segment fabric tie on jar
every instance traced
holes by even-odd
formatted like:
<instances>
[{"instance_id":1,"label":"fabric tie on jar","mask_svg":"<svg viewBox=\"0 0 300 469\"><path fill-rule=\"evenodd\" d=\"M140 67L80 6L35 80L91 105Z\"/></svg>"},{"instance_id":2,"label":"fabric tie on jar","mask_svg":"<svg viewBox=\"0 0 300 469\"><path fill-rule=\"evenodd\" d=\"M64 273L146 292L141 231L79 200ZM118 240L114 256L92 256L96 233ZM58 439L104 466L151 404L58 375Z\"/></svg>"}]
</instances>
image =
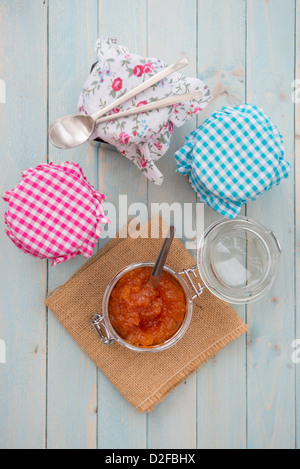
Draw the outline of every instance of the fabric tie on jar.
<instances>
[{"instance_id":1,"label":"fabric tie on jar","mask_svg":"<svg viewBox=\"0 0 300 469\"><path fill-rule=\"evenodd\" d=\"M231 218L237 217L243 205L258 198L265 191L269 190L280 183L282 179L287 178L291 169L289 164L284 157L283 139L277 127L262 110L253 105L246 104L235 108L226 107L215 113L186 138L186 144L174 154L177 162L177 171L183 175L188 175L191 185L202 201L212 208L226 217Z\"/></svg>"},{"instance_id":2,"label":"fabric tie on jar","mask_svg":"<svg viewBox=\"0 0 300 469\"><path fill-rule=\"evenodd\" d=\"M192 117L202 111L207 105L211 98L209 90L201 80L194 78L190 78L175 72L149 89L115 109L111 112L117 113L150 103L164 98L197 90L203 90L203 98L149 112L99 124L89 140L94 140L99 138L107 143L114 145L118 151L134 163L150 181L158 185L162 184L163 176L154 163L168 151L174 124L178 128ZM80 114L92 115L157 73L167 66L159 58L146 58L131 52L125 47L117 44L116 40L109 38L97 40L95 48L98 60L84 86L79 99L78 108Z\"/></svg>"},{"instance_id":3,"label":"fabric tie on jar","mask_svg":"<svg viewBox=\"0 0 300 469\"><path fill-rule=\"evenodd\" d=\"M6 232L8 236L21 251L42 259L50 259L53 265L66 261L80 254L87 258L92 255L95 244L101 233L101 226L110 222L105 214L102 202L106 197L98 191L87 181L81 168L77 164L67 162L60 165L44 164L40 165L34 169L27 169L22 174L22 180L13 190L6 192L3 198L8 204L8 210L5 216L5 221L8 228Z\"/></svg>"}]
</instances>

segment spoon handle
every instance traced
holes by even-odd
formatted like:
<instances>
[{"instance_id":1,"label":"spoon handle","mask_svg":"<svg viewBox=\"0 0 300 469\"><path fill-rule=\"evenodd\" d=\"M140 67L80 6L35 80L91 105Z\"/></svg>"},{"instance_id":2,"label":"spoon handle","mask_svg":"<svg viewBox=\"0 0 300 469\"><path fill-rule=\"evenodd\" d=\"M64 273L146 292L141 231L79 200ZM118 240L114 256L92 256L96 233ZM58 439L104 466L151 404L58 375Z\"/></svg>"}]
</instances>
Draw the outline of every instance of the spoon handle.
<instances>
[{"instance_id":1,"label":"spoon handle","mask_svg":"<svg viewBox=\"0 0 300 469\"><path fill-rule=\"evenodd\" d=\"M174 238L175 232L175 227L171 226L167 237L165 240L157 260L154 267L151 275L150 282L156 289L158 285L166 262L166 260L168 255Z\"/></svg>"},{"instance_id":2,"label":"spoon handle","mask_svg":"<svg viewBox=\"0 0 300 469\"><path fill-rule=\"evenodd\" d=\"M131 109L99 118L96 122L97 125L108 121L114 120L136 114L138 114L160 109L166 107L183 102L201 98L203 94L202 90L198 90L184 94L176 95L171 96L167 98L151 102L145 105L137 107L131 108Z\"/></svg>"},{"instance_id":3,"label":"spoon handle","mask_svg":"<svg viewBox=\"0 0 300 469\"><path fill-rule=\"evenodd\" d=\"M186 66L189 62L187 58L183 58L171 65L152 77L147 80L146 81L127 93L123 96L114 101L100 111L92 115L93 120L96 121L100 117L106 114L118 106L154 85L166 77L178 70Z\"/></svg>"}]
</instances>

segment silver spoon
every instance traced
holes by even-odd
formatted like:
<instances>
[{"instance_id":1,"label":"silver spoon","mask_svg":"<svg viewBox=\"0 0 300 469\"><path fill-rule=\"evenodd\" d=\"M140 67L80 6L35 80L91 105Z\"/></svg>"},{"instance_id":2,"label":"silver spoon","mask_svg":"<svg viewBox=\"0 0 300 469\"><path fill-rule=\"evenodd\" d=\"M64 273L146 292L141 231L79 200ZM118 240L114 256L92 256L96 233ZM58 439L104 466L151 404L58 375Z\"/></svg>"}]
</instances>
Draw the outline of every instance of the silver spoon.
<instances>
[{"instance_id":1,"label":"silver spoon","mask_svg":"<svg viewBox=\"0 0 300 469\"><path fill-rule=\"evenodd\" d=\"M183 58L172 65L163 70L110 104L98 112L90 116L80 115L72 115L63 117L53 122L49 128L49 138L51 143L56 147L62 149L70 149L78 146L87 141L92 134L95 128L98 119L112 110L140 93L144 91L171 74L187 65L189 62L187 58Z\"/></svg>"},{"instance_id":2,"label":"silver spoon","mask_svg":"<svg viewBox=\"0 0 300 469\"><path fill-rule=\"evenodd\" d=\"M175 227L171 226L167 237L165 240L154 267L150 278L149 283L156 288L158 287L160 280L166 261L168 255L174 238L175 232Z\"/></svg>"},{"instance_id":3,"label":"silver spoon","mask_svg":"<svg viewBox=\"0 0 300 469\"><path fill-rule=\"evenodd\" d=\"M145 105L128 109L128 110L102 117L97 120L97 125L102 123L137 114L144 113L155 110L158 110L162 108L171 106L175 104L182 103L186 101L191 101L203 97L203 93L202 90L196 90L191 92L183 94L170 96L170 97L155 101L149 103Z\"/></svg>"}]
</instances>

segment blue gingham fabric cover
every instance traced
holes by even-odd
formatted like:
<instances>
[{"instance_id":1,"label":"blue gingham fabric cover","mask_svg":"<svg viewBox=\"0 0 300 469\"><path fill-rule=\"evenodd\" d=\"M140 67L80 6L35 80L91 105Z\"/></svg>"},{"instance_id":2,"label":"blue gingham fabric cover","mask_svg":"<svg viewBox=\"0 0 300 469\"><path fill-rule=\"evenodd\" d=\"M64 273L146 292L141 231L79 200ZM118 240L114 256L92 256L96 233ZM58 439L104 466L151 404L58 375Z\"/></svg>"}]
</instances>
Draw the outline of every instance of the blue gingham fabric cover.
<instances>
[{"instance_id":1,"label":"blue gingham fabric cover","mask_svg":"<svg viewBox=\"0 0 300 469\"><path fill-rule=\"evenodd\" d=\"M243 204L256 199L262 193L279 184L281 180L287 177L290 171L290 165L284 158L283 140L278 129L261 109L253 105L246 104L241 106L232 108L226 107L215 113L186 138L185 145L174 154L177 162L177 171L184 175L189 175L190 184L202 201L226 217L231 218L238 216Z\"/></svg>"}]
</instances>

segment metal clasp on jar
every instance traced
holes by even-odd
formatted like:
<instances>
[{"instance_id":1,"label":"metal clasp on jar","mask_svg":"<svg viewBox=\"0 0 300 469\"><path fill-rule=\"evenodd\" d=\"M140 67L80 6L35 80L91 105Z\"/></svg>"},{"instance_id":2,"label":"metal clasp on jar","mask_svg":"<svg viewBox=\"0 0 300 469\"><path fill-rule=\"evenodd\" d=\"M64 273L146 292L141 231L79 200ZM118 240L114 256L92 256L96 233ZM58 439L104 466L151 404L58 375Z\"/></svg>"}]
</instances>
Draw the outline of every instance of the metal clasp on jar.
<instances>
[{"instance_id":1,"label":"metal clasp on jar","mask_svg":"<svg viewBox=\"0 0 300 469\"><path fill-rule=\"evenodd\" d=\"M192 298L194 301L196 298L200 298L205 288L206 287L202 286L198 281L195 285L192 275L196 280L197 278L197 264L189 269L185 269L181 272L177 274L181 275L187 279L187 283L191 286L192 289L195 294Z\"/></svg>"},{"instance_id":2,"label":"metal clasp on jar","mask_svg":"<svg viewBox=\"0 0 300 469\"><path fill-rule=\"evenodd\" d=\"M115 341L115 339L111 337L107 328L104 322L104 320L103 316L98 314L94 314L90 319L90 322L94 328L98 335L104 345L109 345Z\"/></svg>"}]
</instances>

